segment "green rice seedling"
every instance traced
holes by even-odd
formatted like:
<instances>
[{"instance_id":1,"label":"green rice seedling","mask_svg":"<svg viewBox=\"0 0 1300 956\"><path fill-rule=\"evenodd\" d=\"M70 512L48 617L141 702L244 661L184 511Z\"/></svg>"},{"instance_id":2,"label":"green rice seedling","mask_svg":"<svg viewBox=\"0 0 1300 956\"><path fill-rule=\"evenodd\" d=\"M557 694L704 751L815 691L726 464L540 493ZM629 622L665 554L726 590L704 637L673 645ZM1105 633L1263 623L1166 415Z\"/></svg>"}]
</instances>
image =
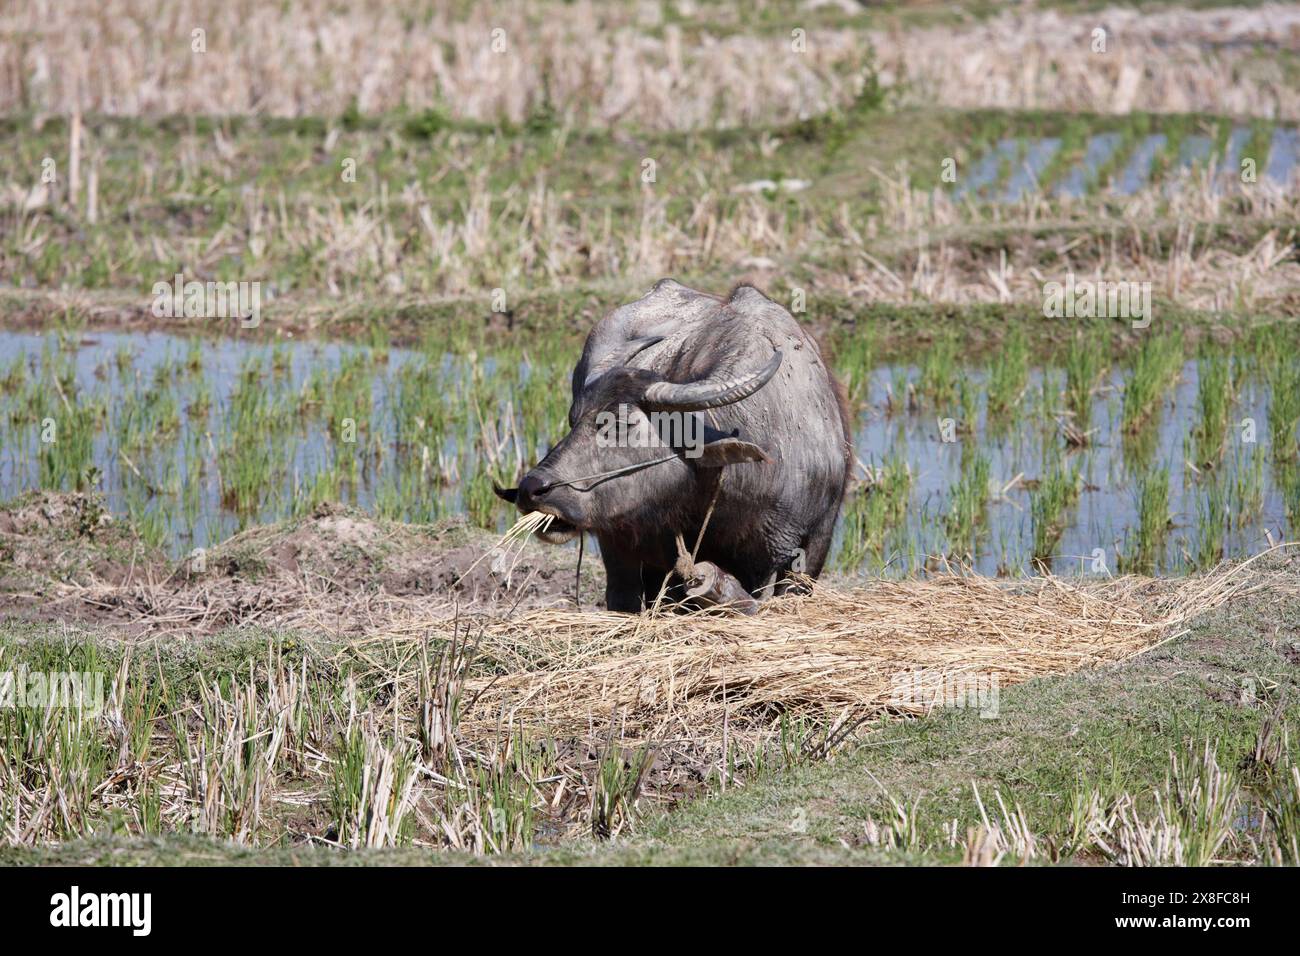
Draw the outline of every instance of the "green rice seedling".
<instances>
[{"instance_id":1,"label":"green rice seedling","mask_svg":"<svg viewBox=\"0 0 1300 956\"><path fill-rule=\"evenodd\" d=\"M141 834L149 836L161 835L164 831L165 825L163 809L162 783L156 770L147 764L142 767L132 793L131 808L135 825Z\"/></svg>"},{"instance_id":2,"label":"green rice seedling","mask_svg":"<svg viewBox=\"0 0 1300 956\"><path fill-rule=\"evenodd\" d=\"M1273 472L1275 482L1282 495L1288 525L1293 536L1300 527L1300 465L1289 462L1274 466Z\"/></svg>"},{"instance_id":3,"label":"green rice seedling","mask_svg":"<svg viewBox=\"0 0 1300 956\"><path fill-rule=\"evenodd\" d=\"M275 449L265 442L252 438L235 436L222 449L219 455L219 464L222 489L222 505L246 521L259 512L270 486L276 460Z\"/></svg>"},{"instance_id":4,"label":"green rice seedling","mask_svg":"<svg viewBox=\"0 0 1300 956\"><path fill-rule=\"evenodd\" d=\"M920 851L923 846L919 822L920 798L912 800L900 800L873 778L881 793L881 797L887 808L884 821L878 823L870 813L865 819L863 837L867 845L898 850L909 853Z\"/></svg>"},{"instance_id":5,"label":"green rice seedling","mask_svg":"<svg viewBox=\"0 0 1300 956\"><path fill-rule=\"evenodd\" d=\"M1177 828L1183 856L1182 866L1205 866L1215 861L1218 854L1231 839L1241 795L1239 784L1232 770L1221 767L1217 759L1217 747L1207 740L1199 751L1190 743L1184 752L1170 755L1170 770L1164 793L1157 795L1162 810Z\"/></svg>"},{"instance_id":6,"label":"green rice seedling","mask_svg":"<svg viewBox=\"0 0 1300 956\"><path fill-rule=\"evenodd\" d=\"M1122 463L1124 471L1129 478L1139 477L1155 467L1156 452L1160 444L1160 430L1154 427L1143 427L1135 432L1121 431L1120 445L1122 453Z\"/></svg>"},{"instance_id":7,"label":"green rice seedling","mask_svg":"<svg viewBox=\"0 0 1300 956\"><path fill-rule=\"evenodd\" d=\"M845 389L846 396L853 407L861 407L867 400L874 358L875 344L873 332L866 328L861 328L844 337L836 351L836 368L839 378Z\"/></svg>"},{"instance_id":8,"label":"green rice seedling","mask_svg":"<svg viewBox=\"0 0 1300 956\"><path fill-rule=\"evenodd\" d=\"M268 712L260 695L251 671L246 683L226 674L209 683L201 673L197 678L198 698L194 708L199 720L198 732L191 736L183 713L173 712L173 730L188 798L194 805L192 824L195 831L244 843L256 843L273 778L272 773L282 745L285 714Z\"/></svg>"},{"instance_id":9,"label":"green rice seedling","mask_svg":"<svg viewBox=\"0 0 1300 956\"><path fill-rule=\"evenodd\" d=\"M493 854L528 849L532 846L536 825L537 781L548 775L544 749L531 748L522 733L517 733L496 744L492 752L471 768L460 784L448 790L448 798L463 800L473 827L472 845L476 852Z\"/></svg>"},{"instance_id":10,"label":"green rice seedling","mask_svg":"<svg viewBox=\"0 0 1300 956\"><path fill-rule=\"evenodd\" d=\"M1066 348L1064 361L1066 377L1065 394L1067 407L1073 417L1074 426L1080 434L1086 434L1091 426L1092 397L1093 392L1106 369L1110 350L1109 331L1104 325L1089 335L1077 330L1070 338Z\"/></svg>"},{"instance_id":11,"label":"green rice seedling","mask_svg":"<svg viewBox=\"0 0 1300 956\"><path fill-rule=\"evenodd\" d=\"M97 399L73 404L66 399L52 417L41 421L40 483L43 488L78 490L93 486L97 481L99 470L93 463L94 438L104 414L103 402Z\"/></svg>"},{"instance_id":12,"label":"green rice seedling","mask_svg":"<svg viewBox=\"0 0 1300 956\"><path fill-rule=\"evenodd\" d=\"M270 370L272 375L276 377L282 377L288 374L292 366L292 359L288 345L282 341L276 341L272 347L270 357Z\"/></svg>"},{"instance_id":13,"label":"green rice seedling","mask_svg":"<svg viewBox=\"0 0 1300 956\"><path fill-rule=\"evenodd\" d=\"M1019 401L1028 381L1028 347L1023 331L1017 326L1013 326L996 352L990 366L987 389L987 410L992 419L1002 420Z\"/></svg>"},{"instance_id":14,"label":"green rice seedling","mask_svg":"<svg viewBox=\"0 0 1300 956\"><path fill-rule=\"evenodd\" d=\"M452 426L450 406L450 387L439 364L422 352L418 357L404 364L397 375L392 410L394 442L392 471L386 476L377 493L377 507L387 516L409 520L429 520L443 513L447 504L440 487L444 481L444 472L438 465L448 442Z\"/></svg>"},{"instance_id":15,"label":"green rice seedling","mask_svg":"<svg viewBox=\"0 0 1300 956\"><path fill-rule=\"evenodd\" d=\"M1054 369L1046 367L1042 369L1038 388L1031 393L1032 406L1026 408L1025 415L1037 429L1039 440L1044 448L1055 443L1059 427L1057 422L1061 395L1060 378Z\"/></svg>"},{"instance_id":16,"label":"green rice seedling","mask_svg":"<svg viewBox=\"0 0 1300 956\"><path fill-rule=\"evenodd\" d=\"M1192 431L1194 463L1203 469L1214 467L1222 457L1227 437L1230 411L1234 400L1231 359L1219 352L1204 350L1198 364L1198 391L1197 400L1198 420Z\"/></svg>"},{"instance_id":17,"label":"green rice seedling","mask_svg":"<svg viewBox=\"0 0 1300 956\"><path fill-rule=\"evenodd\" d=\"M419 523L429 523L450 514L450 506L445 497L434 492L429 482L423 476L418 459L408 459L393 471L383 476L374 492L373 508L376 514L382 518Z\"/></svg>"},{"instance_id":18,"label":"green rice seedling","mask_svg":"<svg viewBox=\"0 0 1300 956\"><path fill-rule=\"evenodd\" d=\"M958 397L959 417L957 423L957 432L963 436L963 441L975 435L978 425L979 388L968 378L964 376L960 381L958 387Z\"/></svg>"},{"instance_id":19,"label":"green rice seedling","mask_svg":"<svg viewBox=\"0 0 1300 956\"><path fill-rule=\"evenodd\" d=\"M881 557L887 533L905 519L911 492L912 478L904 453L899 448L877 469L874 481L869 485L860 486L850 498L845 508L843 540L838 557L839 566L845 570L855 570L870 556Z\"/></svg>"},{"instance_id":20,"label":"green rice seedling","mask_svg":"<svg viewBox=\"0 0 1300 956\"><path fill-rule=\"evenodd\" d=\"M1050 569L1053 549L1065 530L1065 518L1067 511L1077 503L1082 484L1079 466L1067 467L1058 446L1049 445L1049 461L1045 463L1045 472L1038 485L1031 495L1031 514L1033 530L1033 547L1032 558L1036 565Z\"/></svg>"},{"instance_id":21,"label":"green rice seedling","mask_svg":"<svg viewBox=\"0 0 1300 956\"><path fill-rule=\"evenodd\" d=\"M914 391L907 369L902 367L898 367L893 370L890 381L887 385L886 410L890 416L909 410L913 403Z\"/></svg>"},{"instance_id":22,"label":"green rice seedling","mask_svg":"<svg viewBox=\"0 0 1300 956\"><path fill-rule=\"evenodd\" d=\"M32 721L40 724L42 758L36 763L36 778L47 797L53 800L56 809L50 815L49 837L56 839L70 838L93 830L100 809L93 790L112 765L114 756L99 730L97 718L82 708L55 707L36 714Z\"/></svg>"},{"instance_id":23,"label":"green rice seedling","mask_svg":"<svg viewBox=\"0 0 1300 956\"><path fill-rule=\"evenodd\" d=\"M110 730L118 749L118 769L139 768L133 781L128 777L126 783L129 811L139 833L154 835L163 832L164 826L161 769L153 759L154 725L161 720L164 703L163 681L149 681L142 667L134 663L129 649L122 654L108 698L103 722Z\"/></svg>"},{"instance_id":24,"label":"green rice seedling","mask_svg":"<svg viewBox=\"0 0 1300 956\"><path fill-rule=\"evenodd\" d=\"M127 389L117 405L117 440L120 449L129 452L155 448L178 435L181 425L181 414L176 392L170 383L165 380L146 387L137 382Z\"/></svg>"},{"instance_id":25,"label":"green rice seedling","mask_svg":"<svg viewBox=\"0 0 1300 956\"><path fill-rule=\"evenodd\" d=\"M1297 427L1300 423L1300 362L1286 358L1280 358L1271 364L1268 374L1269 398L1269 425L1272 455L1275 462L1295 462L1300 455L1300 449L1297 445Z\"/></svg>"},{"instance_id":26,"label":"green rice seedling","mask_svg":"<svg viewBox=\"0 0 1300 956\"><path fill-rule=\"evenodd\" d=\"M160 719L164 704L164 687L161 681L149 680L143 666L134 661L129 649L122 654L109 695L106 714L110 722L118 726L126 744L126 754L133 760L141 764L148 763L153 752L155 723Z\"/></svg>"},{"instance_id":27,"label":"green rice seedling","mask_svg":"<svg viewBox=\"0 0 1300 956\"><path fill-rule=\"evenodd\" d=\"M1263 513L1265 493L1264 455L1251 444L1249 452L1245 451L1246 446L1238 446L1230 479L1230 503L1229 512L1235 528L1245 528L1256 522Z\"/></svg>"},{"instance_id":28,"label":"green rice seedling","mask_svg":"<svg viewBox=\"0 0 1300 956\"><path fill-rule=\"evenodd\" d=\"M1137 432L1156 415L1165 392L1175 383L1183 362L1181 339L1176 333L1146 337L1134 360L1131 372L1124 391L1123 427L1126 432Z\"/></svg>"},{"instance_id":29,"label":"green rice seedling","mask_svg":"<svg viewBox=\"0 0 1300 956\"><path fill-rule=\"evenodd\" d=\"M95 680L105 679L105 667L93 642L75 645L38 647L28 652L21 661L5 664L9 674L8 692L15 695L13 705L0 707L0 818L0 834L13 844L70 839L93 830L101 817L102 803L95 791L118 757L101 727Z\"/></svg>"},{"instance_id":30,"label":"green rice seedling","mask_svg":"<svg viewBox=\"0 0 1300 956\"><path fill-rule=\"evenodd\" d=\"M23 354L16 354L0 374L0 394L11 395L18 393L23 389L27 381L28 376L27 359Z\"/></svg>"},{"instance_id":31,"label":"green rice seedling","mask_svg":"<svg viewBox=\"0 0 1300 956\"><path fill-rule=\"evenodd\" d=\"M1137 506L1138 522L1134 540L1130 541L1128 553L1118 554L1118 565L1121 571L1127 573L1154 574L1161 560L1169 527L1169 469L1162 468L1149 470L1139 481Z\"/></svg>"},{"instance_id":32,"label":"green rice seedling","mask_svg":"<svg viewBox=\"0 0 1300 956\"><path fill-rule=\"evenodd\" d=\"M202 431L213 402L213 396L211 386L206 377L200 372L195 374L189 396L186 412L190 427L196 431Z\"/></svg>"},{"instance_id":33,"label":"green rice seedling","mask_svg":"<svg viewBox=\"0 0 1300 956\"><path fill-rule=\"evenodd\" d=\"M321 412L332 436L337 440L342 435L346 422L351 422L354 429L359 433L366 430L371 416L373 387L373 366L366 352L359 351L341 356L338 371L332 375L328 369L318 369L312 374L321 380L314 390L322 396Z\"/></svg>"},{"instance_id":34,"label":"green rice seedling","mask_svg":"<svg viewBox=\"0 0 1300 956\"><path fill-rule=\"evenodd\" d=\"M981 823L969 831L963 851L964 862L968 865L995 865L1004 858L1011 857L1024 864L1039 856L1039 841L1031 831L1023 810L1017 805L1009 810L999 790L993 790L999 813L997 817L992 817L985 806L976 784L972 780L972 787Z\"/></svg>"},{"instance_id":35,"label":"green rice seedling","mask_svg":"<svg viewBox=\"0 0 1300 956\"><path fill-rule=\"evenodd\" d=\"M157 502L130 493L126 497L127 513L133 530L149 548L161 548L168 537L168 526L166 514L157 506Z\"/></svg>"},{"instance_id":36,"label":"green rice seedling","mask_svg":"<svg viewBox=\"0 0 1300 956\"><path fill-rule=\"evenodd\" d=\"M276 492L276 479L285 467L284 447L290 418L288 405L273 391L267 387L265 365L260 357L252 356L244 363L230 397L225 433L217 457L222 504L245 522L258 513L264 502Z\"/></svg>"},{"instance_id":37,"label":"green rice seedling","mask_svg":"<svg viewBox=\"0 0 1300 956\"><path fill-rule=\"evenodd\" d=\"M763 769L770 768L779 771L791 770L818 760L826 759L842 741L852 734L847 727L839 722L829 722L814 720L805 716L794 716L784 713L780 717L773 749L774 757L763 757Z\"/></svg>"},{"instance_id":38,"label":"green rice seedling","mask_svg":"<svg viewBox=\"0 0 1300 956\"><path fill-rule=\"evenodd\" d=\"M467 474L463 490L463 502L466 513L472 523L479 527L494 529L497 525L497 516L506 513L505 507L493 491L493 484L504 487L512 481L514 476L512 472L484 468Z\"/></svg>"},{"instance_id":39,"label":"green rice seedling","mask_svg":"<svg viewBox=\"0 0 1300 956\"><path fill-rule=\"evenodd\" d=\"M187 342L184 366L189 373L196 374L202 370L204 363L204 349L202 341L198 337L192 336Z\"/></svg>"},{"instance_id":40,"label":"green rice seedling","mask_svg":"<svg viewBox=\"0 0 1300 956\"><path fill-rule=\"evenodd\" d=\"M395 740L392 745L385 744L373 727L358 720L342 735L338 754L331 771L331 803L339 843L350 848L398 846L409 842L413 825L414 787L416 779L415 764L405 745Z\"/></svg>"},{"instance_id":41,"label":"green rice seedling","mask_svg":"<svg viewBox=\"0 0 1300 956\"><path fill-rule=\"evenodd\" d=\"M295 516L300 517L310 514L322 503L340 501L344 484L337 466L332 465L315 470L303 485L295 488L293 495L293 512Z\"/></svg>"},{"instance_id":42,"label":"green rice seedling","mask_svg":"<svg viewBox=\"0 0 1300 956\"><path fill-rule=\"evenodd\" d=\"M957 359L958 349L956 337L949 332L945 331L936 335L934 341L924 353L920 373L918 390L934 409L942 410L950 406L956 397L959 378Z\"/></svg>"},{"instance_id":43,"label":"green rice seedling","mask_svg":"<svg viewBox=\"0 0 1300 956\"><path fill-rule=\"evenodd\" d=\"M1294 866L1300 865L1300 766L1293 765L1281 772L1276 780L1272 781L1263 794L1263 809L1267 830L1267 838L1273 862L1277 865Z\"/></svg>"},{"instance_id":44,"label":"green rice seedling","mask_svg":"<svg viewBox=\"0 0 1300 956\"><path fill-rule=\"evenodd\" d=\"M1201 569L1212 568L1223 560L1226 535L1229 521L1226 481L1216 478L1205 483L1204 493L1197 497L1197 536L1194 559L1195 566Z\"/></svg>"},{"instance_id":45,"label":"green rice seedling","mask_svg":"<svg viewBox=\"0 0 1300 956\"><path fill-rule=\"evenodd\" d=\"M198 428L194 428L188 435L184 445L184 459L180 469L184 479L180 483L179 506L180 512L184 519L183 526L187 532L194 528L203 505L203 495L202 478L204 471L204 435Z\"/></svg>"},{"instance_id":46,"label":"green rice seedling","mask_svg":"<svg viewBox=\"0 0 1300 956\"><path fill-rule=\"evenodd\" d=\"M1055 863L1077 857L1084 853L1107 847L1107 838L1111 835L1112 821L1107 818L1106 808L1113 803L1113 798L1107 800L1097 788L1079 787L1074 790L1058 824L1053 827L1053 836L1049 842L1048 855Z\"/></svg>"},{"instance_id":47,"label":"green rice seedling","mask_svg":"<svg viewBox=\"0 0 1300 956\"><path fill-rule=\"evenodd\" d=\"M985 522L990 470L990 462L987 456L968 447L963 449L961 476L949 497L949 510L945 520L945 527L951 553L958 553L969 559L973 557L976 535Z\"/></svg>"},{"instance_id":48,"label":"green rice seedling","mask_svg":"<svg viewBox=\"0 0 1300 956\"><path fill-rule=\"evenodd\" d=\"M468 642L468 630L462 631L457 620L453 625L451 640L436 649L431 664L427 639L421 643L418 691L418 734L423 760L435 766L447 765L456 746L455 735L461 712L464 683L473 652Z\"/></svg>"},{"instance_id":49,"label":"green rice seedling","mask_svg":"<svg viewBox=\"0 0 1300 956\"><path fill-rule=\"evenodd\" d=\"M549 447L567 432L567 414L570 397L569 389L555 386L565 381L571 357L559 354L554 347L528 350L516 367L522 367L518 377L511 385L512 401L506 410L506 420L499 425L502 436L515 436L506 454L515 456L519 474L547 451ZM495 463L502 469L509 469L509 459L500 459ZM512 484L517 475L511 475Z\"/></svg>"},{"instance_id":50,"label":"green rice seedling","mask_svg":"<svg viewBox=\"0 0 1300 956\"><path fill-rule=\"evenodd\" d=\"M634 822L637 804L646 775L657 757L657 748L648 744L639 748L629 756L625 755L622 747L607 746L601 758L591 785L590 825L593 837L601 840L613 838Z\"/></svg>"},{"instance_id":51,"label":"green rice seedling","mask_svg":"<svg viewBox=\"0 0 1300 956\"><path fill-rule=\"evenodd\" d=\"M1100 810L1094 802L1088 823L1092 846L1123 866L1203 866L1220 861L1219 853L1235 844L1233 825L1242 801L1242 791L1235 774L1219 765L1215 746L1207 741L1201 750L1189 741L1185 751L1169 753L1170 768L1163 787L1154 793L1155 814L1144 814L1131 794L1124 792Z\"/></svg>"},{"instance_id":52,"label":"green rice seedling","mask_svg":"<svg viewBox=\"0 0 1300 956\"><path fill-rule=\"evenodd\" d=\"M130 343L124 341L120 343L115 353L115 363L120 377L124 379L133 366L135 357L134 352Z\"/></svg>"}]
</instances>

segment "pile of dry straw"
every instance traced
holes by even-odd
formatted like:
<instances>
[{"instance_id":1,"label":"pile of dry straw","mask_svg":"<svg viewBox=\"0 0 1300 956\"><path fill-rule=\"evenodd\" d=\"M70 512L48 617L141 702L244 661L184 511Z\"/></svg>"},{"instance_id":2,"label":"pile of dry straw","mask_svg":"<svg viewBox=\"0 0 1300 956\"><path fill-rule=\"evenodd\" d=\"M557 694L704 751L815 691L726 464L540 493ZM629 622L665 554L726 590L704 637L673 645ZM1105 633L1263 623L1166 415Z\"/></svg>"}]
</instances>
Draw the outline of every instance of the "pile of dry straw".
<instances>
[{"instance_id":1,"label":"pile of dry straw","mask_svg":"<svg viewBox=\"0 0 1300 956\"><path fill-rule=\"evenodd\" d=\"M816 584L808 596L773 600L754 617L668 614L638 616L549 608L479 623L478 652L495 662L496 674L469 678L463 722L483 726L506 723L583 736L614 722L624 739L717 737L725 726L738 731L768 729L782 715L828 722L893 713L921 713L942 699L942 689L976 678L1003 686L1035 677L1122 662L1184 632L1187 621L1237 595L1277 584L1277 576L1257 573L1247 562L1213 574L1190 578L1178 585L1132 577L1085 583L1049 577L1008 585L977 576L947 575L924 580L878 581L847 591Z\"/></svg>"}]
</instances>

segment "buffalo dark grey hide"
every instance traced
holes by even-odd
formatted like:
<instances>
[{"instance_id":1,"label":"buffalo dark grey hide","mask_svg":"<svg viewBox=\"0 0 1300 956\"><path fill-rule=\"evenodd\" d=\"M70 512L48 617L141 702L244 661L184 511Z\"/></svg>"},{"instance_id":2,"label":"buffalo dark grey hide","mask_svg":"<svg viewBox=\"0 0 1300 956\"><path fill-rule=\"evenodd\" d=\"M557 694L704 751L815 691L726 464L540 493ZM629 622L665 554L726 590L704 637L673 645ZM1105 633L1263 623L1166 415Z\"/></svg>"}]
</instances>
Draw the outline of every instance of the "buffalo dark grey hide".
<instances>
[{"instance_id":1,"label":"buffalo dark grey hide","mask_svg":"<svg viewBox=\"0 0 1300 956\"><path fill-rule=\"evenodd\" d=\"M746 284L724 297L702 293L665 278L642 298L612 311L592 329L573 374L569 432L514 489L498 491L525 513L540 511L555 517L544 537L555 542L586 531L598 540L607 575L606 604L612 610L636 612L653 603L665 587L667 599L702 604L730 604L744 610L787 588L791 570L816 577L824 567L853 459L843 397L815 341L785 308Z\"/></svg>"}]
</instances>

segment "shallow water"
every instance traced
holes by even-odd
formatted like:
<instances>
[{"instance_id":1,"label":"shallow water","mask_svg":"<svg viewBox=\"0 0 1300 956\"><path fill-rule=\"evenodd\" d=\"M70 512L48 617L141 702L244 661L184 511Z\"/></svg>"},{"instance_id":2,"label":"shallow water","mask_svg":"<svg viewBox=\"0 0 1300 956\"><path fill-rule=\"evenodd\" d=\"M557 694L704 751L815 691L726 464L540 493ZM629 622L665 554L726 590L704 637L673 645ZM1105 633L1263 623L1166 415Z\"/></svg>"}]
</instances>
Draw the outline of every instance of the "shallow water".
<instances>
[{"instance_id":1,"label":"shallow water","mask_svg":"<svg viewBox=\"0 0 1300 956\"><path fill-rule=\"evenodd\" d=\"M1004 162L1013 162L1019 149L1016 139L1003 139L977 161L967 176L958 182L956 192L959 197L968 194L978 194L997 180Z\"/></svg>"},{"instance_id":2,"label":"shallow water","mask_svg":"<svg viewBox=\"0 0 1300 956\"><path fill-rule=\"evenodd\" d=\"M1048 138L1034 141L1028 146L1024 159L1011 170L1003 196L1004 201L1016 201L1023 195L1037 191L1040 187L1040 176L1060 147L1062 141L1057 138Z\"/></svg>"},{"instance_id":3,"label":"shallow water","mask_svg":"<svg viewBox=\"0 0 1300 956\"><path fill-rule=\"evenodd\" d=\"M1069 170L1059 182L1055 194L1077 198L1084 195L1096 176L1098 169L1107 162L1121 141L1121 136L1117 133L1103 133L1089 137L1083 159Z\"/></svg>"},{"instance_id":4,"label":"shallow water","mask_svg":"<svg viewBox=\"0 0 1300 956\"><path fill-rule=\"evenodd\" d=\"M1124 195L1130 195L1147 185L1155 157L1166 146L1167 138L1164 134L1152 134L1144 139L1131 154L1114 187L1117 192Z\"/></svg>"},{"instance_id":5,"label":"shallow water","mask_svg":"<svg viewBox=\"0 0 1300 956\"><path fill-rule=\"evenodd\" d=\"M1274 130L1270 146L1266 176L1275 183L1284 184L1291 183L1300 152L1300 130L1279 128Z\"/></svg>"},{"instance_id":6,"label":"shallow water","mask_svg":"<svg viewBox=\"0 0 1300 956\"><path fill-rule=\"evenodd\" d=\"M90 449L90 484L105 492L111 510L144 521L173 556L218 542L246 526L308 512L318 498L336 498L393 518L418 522L469 510L477 521L502 529L513 520L512 510L483 493L494 478L508 483L558 438L567 404L567 355L547 365L516 354L478 356L321 343L262 345L229 339L194 343L162 333L95 333L61 345L57 337L0 331L0 496L6 499L45 483L72 487L72 478L43 479L42 425L60 412L49 371L62 361L72 379L62 385L74 407L100 400L106 410ZM977 539L972 564L983 573L1030 571L1033 566L1033 482L1045 474L1047 453L1060 447L1062 370L1034 368L1019 402L1004 422L990 421L982 398L988 373L982 366L959 370L979 399L973 432L945 442L942 421L961 413L932 407L891 413L891 396L905 395L921 378L917 366L886 365L870 370L855 431L858 458L868 468L905 466L913 477L903 518L888 528L883 549L862 563L868 570L904 572L924 566L928 556L952 553L944 527L965 455L983 454L990 460L986 526ZM1227 453L1215 476L1202 478L1184 466L1184 442L1197 421L1198 362L1188 361L1161 406L1144 445L1125 438L1120 421L1126 372L1112 370L1092 395L1092 443L1063 455L1066 467L1079 467L1085 485L1051 552L1055 571L1094 570L1097 553L1112 573L1138 522L1137 477L1154 468L1168 468L1171 527L1157 567L1170 572L1195 565L1209 493L1260 467L1262 505L1244 521L1230 514L1223 529L1224 557L1255 554L1288 533L1285 503L1268 456L1268 389L1247 376L1231 411ZM236 427L234 394L252 368L260 397L287 412L257 437L273 464L252 508L233 508L227 492L237 444L250 439ZM357 413L362 435L353 449L342 446L336 427L307 395L336 393L347 363L364 370ZM148 414L140 397L152 390L176 399L175 425L141 437L139 430L167 417ZM429 374L437 384L427 410L404 400L404 374ZM542 400L548 402L549 429L522 411ZM1239 422L1254 419L1257 441L1246 442ZM331 473L347 476L336 484L317 482ZM439 428L426 428L425 417L443 420ZM410 439L415 425L428 440ZM845 542L842 518L836 550ZM313 393L312 375L325 384Z\"/></svg>"}]
</instances>

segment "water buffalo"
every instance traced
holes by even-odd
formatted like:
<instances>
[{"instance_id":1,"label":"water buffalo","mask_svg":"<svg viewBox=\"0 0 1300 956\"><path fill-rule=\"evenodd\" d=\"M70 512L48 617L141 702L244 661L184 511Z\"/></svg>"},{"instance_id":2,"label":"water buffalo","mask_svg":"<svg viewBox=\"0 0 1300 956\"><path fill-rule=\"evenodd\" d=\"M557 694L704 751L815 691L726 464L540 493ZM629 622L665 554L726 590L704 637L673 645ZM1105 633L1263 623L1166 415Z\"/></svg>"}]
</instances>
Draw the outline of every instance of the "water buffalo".
<instances>
[{"instance_id":1,"label":"water buffalo","mask_svg":"<svg viewBox=\"0 0 1300 956\"><path fill-rule=\"evenodd\" d=\"M573 374L569 432L514 488L497 492L524 513L541 511L555 518L544 537L555 542L586 531L596 537L607 574L606 601L608 609L634 613L654 603L663 588L670 600L733 605L750 612L762 600L787 588L791 569L815 576L823 569L853 460L847 414L842 394L816 342L784 308L747 284L724 297L698 292L666 278L639 300L613 310L592 329Z\"/></svg>"}]
</instances>

